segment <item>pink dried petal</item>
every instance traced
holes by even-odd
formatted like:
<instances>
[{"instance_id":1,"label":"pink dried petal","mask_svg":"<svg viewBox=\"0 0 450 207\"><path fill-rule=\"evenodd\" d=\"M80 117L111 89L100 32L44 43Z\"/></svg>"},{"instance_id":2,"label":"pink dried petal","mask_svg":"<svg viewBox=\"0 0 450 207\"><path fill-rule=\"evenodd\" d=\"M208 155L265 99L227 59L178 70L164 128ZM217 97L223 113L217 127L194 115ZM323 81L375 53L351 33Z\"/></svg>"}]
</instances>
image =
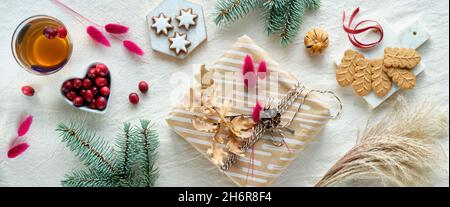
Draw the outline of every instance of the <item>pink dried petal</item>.
<instances>
[{"instance_id":1,"label":"pink dried petal","mask_svg":"<svg viewBox=\"0 0 450 207\"><path fill-rule=\"evenodd\" d=\"M260 79L264 79L266 77L267 69L267 63L263 60L259 63L258 72L258 76Z\"/></svg>"},{"instance_id":2,"label":"pink dried petal","mask_svg":"<svg viewBox=\"0 0 450 207\"><path fill-rule=\"evenodd\" d=\"M244 83L246 87L254 87L256 84L256 75L254 71L254 66L253 61L250 55L246 55L242 68L242 73L244 76Z\"/></svg>"},{"instance_id":3,"label":"pink dried petal","mask_svg":"<svg viewBox=\"0 0 450 207\"><path fill-rule=\"evenodd\" d=\"M106 26L105 24L105 29L108 33L117 34L123 34L128 32L129 28L123 25L117 24L107 24Z\"/></svg>"},{"instance_id":4,"label":"pink dried petal","mask_svg":"<svg viewBox=\"0 0 450 207\"><path fill-rule=\"evenodd\" d=\"M33 117L34 116L30 115L26 117L20 124L18 129L18 133L17 131L19 137L22 136L23 136L28 132L30 127L32 123Z\"/></svg>"},{"instance_id":5,"label":"pink dried petal","mask_svg":"<svg viewBox=\"0 0 450 207\"><path fill-rule=\"evenodd\" d=\"M259 101L257 101L255 107L253 108L252 117L254 122L259 122L260 120L260 112L261 112L263 108Z\"/></svg>"},{"instance_id":6,"label":"pink dried petal","mask_svg":"<svg viewBox=\"0 0 450 207\"><path fill-rule=\"evenodd\" d=\"M128 50L131 52L140 56L144 55L144 51L136 44L133 42L129 40L124 40L123 42L123 46Z\"/></svg>"},{"instance_id":7,"label":"pink dried petal","mask_svg":"<svg viewBox=\"0 0 450 207\"><path fill-rule=\"evenodd\" d=\"M107 47L110 47L110 42L108 40L101 31L96 28L97 27L92 26L88 26L86 30L86 31L91 38L97 42Z\"/></svg>"},{"instance_id":8,"label":"pink dried petal","mask_svg":"<svg viewBox=\"0 0 450 207\"><path fill-rule=\"evenodd\" d=\"M29 148L29 144L25 142L20 144L19 144L10 149L9 150L7 154L8 156L8 158L15 158L23 153Z\"/></svg>"}]
</instances>

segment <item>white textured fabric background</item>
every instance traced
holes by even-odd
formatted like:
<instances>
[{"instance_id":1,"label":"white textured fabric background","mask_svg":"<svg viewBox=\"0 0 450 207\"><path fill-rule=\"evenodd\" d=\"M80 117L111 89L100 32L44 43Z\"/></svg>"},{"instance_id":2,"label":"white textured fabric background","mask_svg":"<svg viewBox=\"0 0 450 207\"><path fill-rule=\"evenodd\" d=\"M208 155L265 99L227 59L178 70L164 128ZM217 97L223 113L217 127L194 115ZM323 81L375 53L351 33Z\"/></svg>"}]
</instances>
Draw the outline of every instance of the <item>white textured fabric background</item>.
<instances>
[{"instance_id":1,"label":"white textured fabric background","mask_svg":"<svg viewBox=\"0 0 450 207\"><path fill-rule=\"evenodd\" d=\"M306 147L299 157L273 185L278 186L311 186L354 144L358 130L362 128L369 116L377 116L388 109L388 105L384 105L373 112L369 111L362 99L355 96L351 89L338 87L335 78L333 60L349 43L341 29L341 17L343 9L350 11L359 5L364 13L385 18L395 26L417 17L428 29L432 38L419 49L427 66L425 74L420 75L415 90L400 93L411 99L411 104L430 97L439 97L445 108L449 103L449 2L445 0L429 1L425 0L403 1L380 0L376 1L323 1L321 9L315 12L308 12L299 35L294 44L286 48L279 47L278 40L265 36L263 24L256 11L238 23L226 28L219 28L212 24L215 0L195 1L202 3L207 17L208 40L185 60L181 61L150 51L145 15L162 0L136 0L122 1L102 0L62 0L77 11L101 24L119 22L131 26L130 38L135 40L146 50L145 63L128 54L117 41L113 40L111 49L94 45L84 31L84 27L71 16L47 0L2 0L0 4L0 142L0 186L59 186L64 174L74 169L84 168L81 162L66 148L54 130L59 122L77 121L84 122L91 128L112 141L123 120L136 123L139 118L150 118L157 126L160 136L159 160L160 176L157 186L233 186L232 182L185 141L169 130L164 120L171 107L170 95L177 85L169 81L172 74L179 72L191 75L191 65L199 63L212 64L215 59L219 58L238 37L247 34L272 55L287 71L291 72L311 88L335 90L344 102L343 114L339 119L331 121L317 139ZM71 33L74 45L73 57L64 69L52 76L40 77L28 73L16 64L10 50L10 39L15 27L24 19L35 14L45 14L53 16L63 21ZM105 62L111 69L113 77L113 92L108 112L104 115L89 114L78 110L64 102L58 91L61 83L70 76L84 74L86 66L95 61ZM31 147L19 158L11 160L5 159L8 145L16 132L18 121L26 112L35 116L31 131L27 136ZM323 56L311 58L304 49L302 37L312 27L321 27L329 31L331 44ZM447 157L433 179L432 186L449 186L448 164L449 148L448 137L444 137L441 141ZM128 103L128 94L137 90L136 84L143 79L148 80L152 86L147 96L141 96L141 103L135 108ZM21 95L20 86L32 84L38 92L31 98Z\"/></svg>"}]
</instances>

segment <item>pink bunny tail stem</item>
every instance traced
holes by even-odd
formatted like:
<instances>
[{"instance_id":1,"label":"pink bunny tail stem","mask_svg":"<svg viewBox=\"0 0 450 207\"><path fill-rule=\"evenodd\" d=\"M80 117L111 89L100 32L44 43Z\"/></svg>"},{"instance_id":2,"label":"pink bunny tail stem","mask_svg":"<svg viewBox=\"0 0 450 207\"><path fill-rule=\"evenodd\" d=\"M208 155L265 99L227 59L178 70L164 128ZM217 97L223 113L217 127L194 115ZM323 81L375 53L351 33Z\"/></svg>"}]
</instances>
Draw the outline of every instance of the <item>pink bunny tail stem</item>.
<instances>
[{"instance_id":1,"label":"pink bunny tail stem","mask_svg":"<svg viewBox=\"0 0 450 207\"><path fill-rule=\"evenodd\" d=\"M101 31L96 28L97 27L92 26L88 26L86 30L86 31L91 38L95 41L107 47L110 47L110 42L108 40Z\"/></svg>"},{"instance_id":2,"label":"pink bunny tail stem","mask_svg":"<svg viewBox=\"0 0 450 207\"><path fill-rule=\"evenodd\" d=\"M129 28L123 25L117 24L107 24L106 26L105 24L105 29L108 33L117 34L123 34L128 32Z\"/></svg>"},{"instance_id":3,"label":"pink bunny tail stem","mask_svg":"<svg viewBox=\"0 0 450 207\"><path fill-rule=\"evenodd\" d=\"M261 112L263 108L259 101L257 101L255 107L253 108L252 117L254 122L259 122L260 120L260 112Z\"/></svg>"},{"instance_id":4,"label":"pink bunny tail stem","mask_svg":"<svg viewBox=\"0 0 450 207\"><path fill-rule=\"evenodd\" d=\"M8 158L15 158L22 154L23 153L29 148L29 144L25 142L20 144L19 144L10 149L9 150L7 154Z\"/></svg>"},{"instance_id":5,"label":"pink bunny tail stem","mask_svg":"<svg viewBox=\"0 0 450 207\"><path fill-rule=\"evenodd\" d=\"M28 115L20 124L18 129L18 133L17 131L19 137L24 136L29 130L33 120L33 116L32 115Z\"/></svg>"},{"instance_id":6,"label":"pink bunny tail stem","mask_svg":"<svg viewBox=\"0 0 450 207\"><path fill-rule=\"evenodd\" d=\"M129 40L124 40L123 43L123 45L126 49L132 53L136 54L140 56L143 56L144 55L144 51L136 44L133 42Z\"/></svg>"},{"instance_id":7,"label":"pink bunny tail stem","mask_svg":"<svg viewBox=\"0 0 450 207\"><path fill-rule=\"evenodd\" d=\"M258 76L260 79L264 79L266 78L267 70L267 63L263 60L259 63L258 72Z\"/></svg>"}]
</instances>

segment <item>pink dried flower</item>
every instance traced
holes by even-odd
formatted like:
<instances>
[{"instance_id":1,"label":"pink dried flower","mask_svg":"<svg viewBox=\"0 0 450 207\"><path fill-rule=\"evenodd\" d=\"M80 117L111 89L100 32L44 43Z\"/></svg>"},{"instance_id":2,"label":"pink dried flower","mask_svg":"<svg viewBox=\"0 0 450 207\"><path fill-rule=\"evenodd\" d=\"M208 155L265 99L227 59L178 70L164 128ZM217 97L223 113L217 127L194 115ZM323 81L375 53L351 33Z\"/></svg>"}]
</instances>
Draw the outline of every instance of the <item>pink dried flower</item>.
<instances>
[{"instance_id":1,"label":"pink dried flower","mask_svg":"<svg viewBox=\"0 0 450 207\"><path fill-rule=\"evenodd\" d=\"M27 116L20 124L19 126L18 133L17 131L19 137L23 136L28 132L33 120L33 116L31 115Z\"/></svg>"},{"instance_id":2,"label":"pink dried flower","mask_svg":"<svg viewBox=\"0 0 450 207\"><path fill-rule=\"evenodd\" d=\"M9 150L7 154L8 158L15 158L23 153L29 148L29 144L25 142L20 144L19 144L15 146L10 149Z\"/></svg>"},{"instance_id":3,"label":"pink dried flower","mask_svg":"<svg viewBox=\"0 0 450 207\"><path fill-rule=\"evenodd\" d=\"M105 24L105 29L108 33L117 34L123 34L128 32L129 28L123 25L117 24L107 24L106 26Z\"/></svg>"},{"instance_id":4,"label":"pink dried flower","mask_svg":"<svg viewBox=\"0 0 450 207\"><path fill-rule=\"evenodd\" d=\"M258 72L258 76L260 79L264 79L266 77L267 69L267 63L263 60L259 63Z\"/></svg>"},{"instance_id":5,"label":"pink dried flower","mask_svg":"<svg viewBox=\"0 0 450 207\"><path fill-rule=\"evenodd\" d=\"M86 31L91 38L97 42L107 47L110 47L110 42L108 40L101 31L96 28L97 27L92 26L88 26L86 30Z\"/></svg>"},{"instance_id":6,"label":"pink dried flower","mask_svg":"<svg viewBox=\"0 0 450 207\"><path fill-rule=\"evenodd\" d=\"M252 117L254 122L259 122L260 120L260 112L261 112L263 108L259 101L257 101L255 107L253 108Z\"/></svg>"},{"instance_id":7,"label":"pink dried flower","mask_svg":"<svg viewBox=\"0 0 450 207\"><path fill-rule=\"evenodd\" d=\"M129 40L124 40L123 42L123 46L128 50L131 52L140 56L144 55L144 51L136 44L133 42Z\"/></svg>"},{"instance_id":8,"label":"pink dried flower","mask_svg":"<svg viewBox=\"0 0 450 207\"><path fill-rule=\"evenodd\" d=\"M246 87L254 87L256 84L256 75L254 70L254 66L252 58L250 55L246 55L242 68L242 73L244 77L244 83Z\"/></svg>"}]
</instances>

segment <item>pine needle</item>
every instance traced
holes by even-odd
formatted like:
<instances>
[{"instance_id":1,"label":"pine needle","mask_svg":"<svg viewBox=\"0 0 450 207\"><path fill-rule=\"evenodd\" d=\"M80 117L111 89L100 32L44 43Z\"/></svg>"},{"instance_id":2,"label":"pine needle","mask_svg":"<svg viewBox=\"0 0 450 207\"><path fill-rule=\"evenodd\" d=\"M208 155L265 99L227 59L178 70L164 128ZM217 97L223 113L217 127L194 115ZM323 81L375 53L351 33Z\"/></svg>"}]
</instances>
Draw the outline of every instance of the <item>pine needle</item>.
<instances>
[{"instance_id":1,"label":"pine needle","mask_svg":"<svg viewBox=\"0 0 450 207\"><path fill-rule=\"evenodd\" d=\"M280 36L281 40L281 44L284 46L287 46L297 34L301 24L303 23L304 6L301 0L288 0L287 6L287 10L285 19L284 24L281 30Z\"/></svg>"},{"instance_id":2,"label":"pine needle","mask_svg":"<svg viewBox=\"0 0 450 207\"><path fill-rule=\"evenodd\" d=\"M217 5L216 8L217 12L216 13L215 23L218 25L227 25L241 18L246 15L252 10L256 8L258 6L259 0L219 0Z\"/></svg>"}]
</instances>

